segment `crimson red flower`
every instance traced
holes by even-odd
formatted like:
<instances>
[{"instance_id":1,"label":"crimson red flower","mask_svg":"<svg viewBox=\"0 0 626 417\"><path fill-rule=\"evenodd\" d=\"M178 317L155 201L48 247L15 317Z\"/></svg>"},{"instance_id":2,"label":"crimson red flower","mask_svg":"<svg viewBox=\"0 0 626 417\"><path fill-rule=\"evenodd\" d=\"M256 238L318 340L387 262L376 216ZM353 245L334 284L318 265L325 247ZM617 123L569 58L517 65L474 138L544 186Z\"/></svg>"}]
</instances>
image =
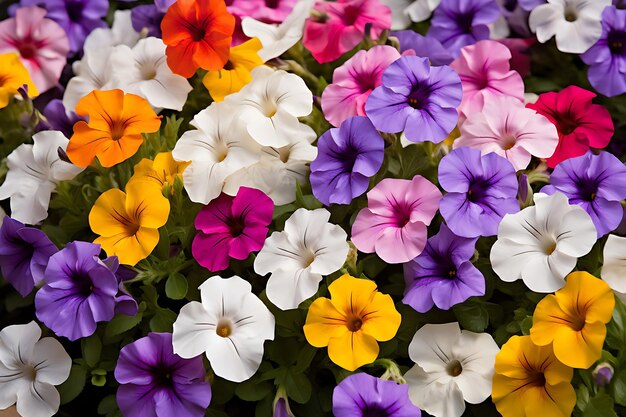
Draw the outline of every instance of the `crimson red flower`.
<instances>
[{"instance_id":1,"label":"crimson red flower","mask_svg":"<svg viewBox=\"0 0 626 417\"><path fill-rule=\"evenodd\" d=\"M162 35L163 42L167 45L166 52L168 65L174 73L188 78L192 76L199 67L211 71L217 71L222 69L229 59L230 47L235 26L235 18L227 10L225 0L176 0L168 9L161 23Z\"/></svg>"},{"instance_id":2,"label":"crimson red flower","mask_svg":"<svg viewBox=\"0 0 626 417\"><path fill-rule=\"evenodd\" d=\"M535 104L527 104L527 107L548 118L556 127L559 134L559 143L555 152L547 161L547 165L553 168L562 161L583 155L591 148L603 148L607 146L614 133L614 125L608 110L601 105L593 104L592 99L597 96L592 92L576 86L570 86L557 93L551 92L541 94Z\"/></svg>"}]
</instances>

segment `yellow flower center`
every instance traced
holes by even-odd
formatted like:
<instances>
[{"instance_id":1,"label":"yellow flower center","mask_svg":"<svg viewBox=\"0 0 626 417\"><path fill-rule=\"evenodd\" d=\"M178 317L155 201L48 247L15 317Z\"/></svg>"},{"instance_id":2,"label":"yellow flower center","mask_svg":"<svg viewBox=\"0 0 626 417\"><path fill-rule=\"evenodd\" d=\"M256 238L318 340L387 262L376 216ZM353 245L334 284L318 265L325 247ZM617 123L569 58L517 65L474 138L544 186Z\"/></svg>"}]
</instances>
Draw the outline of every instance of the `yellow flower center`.
<instances>
[{"instance_id":1,"label":"yellow flower center","mask_svg":"<svg viewBox=\"0 0 626 417\"><path fill-rule=\"evenodd\" d=\"M550 255L555 251L557 246L557 242L553 240L549 240L545 245L544 250L546 255Z\"/></svg>"},{"instance_id":2,"label":"yellow flower center","mask_svg":"<svg viewBox=\"0 0 626 417\"><path fill-rule=\"evenodd\" d=\"M362 328L363 322L361 318L357 316L352 316L347 318L346 323L346 327L347 327L349 331L354 332L358 331Z\"/></svg>"},{"instance_id":3,"label":"yellow flower center","mask_svg":"<svg viewBox=\"0 0 626 417\"><path fill-rule=\"evenodd\" d=\"M454 360L447 364L446 370L449 375L453 377L455 377L459 376L462 372L463 368L461 363L457 360Z\"/></svg>"},{"instance_id":4,"label":"yellow flower center","mask_svg":"<svg viewBox=\"0 0 626 417\"><path fill-rule=\"evenodd\" d=\"M225 338L229 337L232 333L232 328L229 322L223 321L221 321L216 328L216 333L221 337Z\"/></svg>"}]
</instances>

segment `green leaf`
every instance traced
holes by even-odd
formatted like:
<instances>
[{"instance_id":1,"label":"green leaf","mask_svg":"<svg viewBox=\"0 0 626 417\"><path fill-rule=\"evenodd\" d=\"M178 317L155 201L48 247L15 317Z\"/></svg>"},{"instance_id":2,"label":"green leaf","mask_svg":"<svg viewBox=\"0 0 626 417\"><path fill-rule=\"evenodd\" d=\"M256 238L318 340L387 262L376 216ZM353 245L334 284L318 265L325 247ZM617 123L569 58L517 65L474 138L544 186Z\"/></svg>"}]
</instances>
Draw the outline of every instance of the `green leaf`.
<instances>
[{"instance_id":1,"label":"green leaf","mask_svg":"<svg viewBox=\"0 0 626 417\"><path fill-rule=\"evenodd\" d=\"M107 325L105 329L105 338L110 338L121 334L135 327L141 322L146 305L145 302L141 302L138 313L134 316L118 315L113 318Z\"/></svg>"},{"instance_id":2,"label":"green leaf","mask_svg":"<svg viewBox=\"0 0 626 417\"><path fill-rule=\"evenodd\" d=\"M154 332L172 332L173 324L177 317L177 315L172 311L168 309L159 309L150 321L150 329Z\"/></svg>"},{"instance_id":3,"label":"green leaf","mask_svg":"<svg viewBox=\"0 0 626 417\"><path fill-rule=\"evenodd\" d=\"M273 389L273 384L267 381L260 381L254 378L246 381L237 385L235 393L238 397L245 401L256 402L261 400L271 393Z\"/></svg>"},{"instance_id":4,"label":"green leaf","mask_svg":"<svg viewBox=\"0 0 626 417\"><path fill-rule=\"evenodd\" d=\"M61 404L65 404L75 399L83 391L86 381L87 373L85 369L77 364L73 364L68 379L61 385L57 386L61 399Z\"/></svg>"},{"instance_id":5,"label":"green leaf","mask_svg":"<svg viewBox=\"0 0 626 417\"><path fill-rule=\"evenodd\" d=\"M284 383L285 389L289 397L296 402L302 404L308 402L311 396L312 388L311 384L307 376L302 373L295 373L290 370L286 375Z\"/></svg>"},{"instance_id":6,"label":"green leaf","mask_svg":"<svg viewBox=\"0 0 626 417\"><path fill-rule=\"evenodd\" d=\"M602 393L590 400L582 415L584 417L618 417L613 408L614 406L613 400L608 394Z\"/></svg>"},{"instance_id":7,"label":"green leaf","mask_svg":"<svg viewBox=\"0 0 626 417\"><path fill-rule=\"evenodd\" d=\"M102 348L102 344L97 334L95 334L81 341L81 345L83 357L89 367L95 367L98 363L100 359L101 355Z\"/></svg>"},{"instance_id":8,"label":"green leaf","mask_svg":"<svg viewBox=\"0 0 626 417\"><path fill-rule=\"evenodd\" d=\"M576 390L576 396L577 398L576 407L581 410L584 410L589 402L589 389L584 385L580 385Z\"/></svg>"},{"instance_id":9,"label":"green leaf","mask_svg":"<svg viewBox=\"0 0 626 417\"><path fill-rule=\"evenodd\" d=\"M168 298L175 300L180 300L184 298L187 294L188 288L188 283L186 277L179 273L172 273L168 278L165 287L165 291Z\"/></svg>"},{"instance_id":10,"label":"green leaf","mask_svg":"<svg viewBox=\"0 0 626 417\"><path fill-rule=\"evenodd\" d=\"M118 408L115 395L109 395L102 399L98 406L97 410L98 414L102 415L106 415L118 409Z\"/></svg>"},{"instance_id":11,"label":"green leaf","mask_svg":"<svg viewBox=\"0 0 626 417\"><path fill-rule=\"evenodd\" d=\"M301 373L306 371L309 367L318 350L315 348L307 344L300 351L295 366L292 368L294 373Z\"/></svg>"},{"instance_id":12,"label":"green leaf","mask_svg":"<svg viewBox=\"0 0 626 417\"><path fill-rule=\"evenodd\" d=\"M615 375L612 382L613 392L615 400L618 404L626 406L626 370L622 370L620 373Z\"/></svg>"},{"instance_id":13,"label":"green leaf","mask_svg":"<svg viewBox=\"0 0 626 417\"><path fill-rule=\"evenodd\" d=\"M453 308L454 313L462 327L467 330L479 333L484 331L487 327L489 323L489 316L487 310L481 302L470 299L470 300L455 306Z\"/></svg>"},{"instance_id":14,"label":"green leaf","mask_svg":"<svg viewBox=\"0 0 626 417\"><path fill-rule=\"evenodd\" d=\"M613 313L612 319L607 326L607 332L606 343L609 347L618 351L623 351L626 344L626 308L622 302L616 296L615 303L615 307Z\"/></svg>"}]
</instances>

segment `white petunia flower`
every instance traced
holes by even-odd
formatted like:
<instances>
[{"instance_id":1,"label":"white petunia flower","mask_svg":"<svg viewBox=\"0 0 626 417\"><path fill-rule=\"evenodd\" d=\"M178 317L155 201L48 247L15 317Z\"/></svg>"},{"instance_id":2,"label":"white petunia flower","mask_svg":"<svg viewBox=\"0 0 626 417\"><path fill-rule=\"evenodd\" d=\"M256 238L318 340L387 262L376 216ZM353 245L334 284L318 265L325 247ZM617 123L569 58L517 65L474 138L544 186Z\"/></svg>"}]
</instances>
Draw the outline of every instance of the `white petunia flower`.
<instances>
[{"instance_id":1,"label":"white petunia flower","mask_svg":"<svg viewBox=\"0 0 626 417\"><path fill-rule=\"evenodd\" d=\"M70 79L66 87L63 97L63 102L64 106L67 111L74 111L79 100L94 90L106 90L113 89L113 83L112 76L115 72L111 66L110 56L114 48L110 46L106 46L101 49L85 49L82 59L73 63L73 69L75 76Z\"/></svg>"},{"instance_id":2,"label":"white petunia flower","mask_svg":"<svg viewBox=\"0 0 626 417\"><path fill-rule=\"evenodd\" d=\"M491 396L495 359L499 349L492 336L486 333L476 333L460 329L458 323L448 323L446 324L427 324L418 330L409 346L409 356L416 364L404 376L409 386L409 398L418 407L436 417L460 417L465 409L465 402L479 404Z\"/></svg>"},{"instance_id":3,"label":"white petunia flower","mask_svg":"<svg viewBox=\"0 0 626 417\"><path fill-rule=\"evenodd\" d=\"M0 411L16 404L18 414L25 417L49 417L54 415L58 410L60 403L60 396L55 386L63 383L69 376L72 362L70 357L58 341L50 337L41 338L41 328L32 320L29 324L9 326L0 331Z\"/></svg>"},{"instance_id":4,"label":"white petunia flower","mask_svg":"<svg viewBox=\"0 0 626 417\"><path fill-rule=\"evenodd\" d=\"M276 25L265 23L246 16L242 21L242 29L247 36L252 38L255 37L259 39L263 47L258 53L259 57L266 62L281 55L297 43L302 37L306 19L308 18L315 0L301 0L296 4L291 12L280 25Z\"/></svg>"},{"instance_id":5,"label":"white petunia flower","mask_svg":"<svg viewBox=\"0 0 626 417\"><path fill-rule=\"evenodd\" d=\"M626 303L626 237L621 237L614 235L609 235L603 250L603 265L601 271L601 276L622 301Z\"/></svg>"},{"instance_id":6,"label":"white petunia flower","mask_svg":"<svg viewBox=\"0 0 626 417\"><path fill-rule=\"evenodd\" d=\"M602 33L601 16L603 10L606 6L611 5L611 0L547 0L547 3L535 7L532 11L529 18L529 24L531 31L535 33L539 42L543 43L555 36L557 47L561 52L581 54L587 51L600 37Z\"/></svg>"},{"instance_id":7,"label":"white petunia flower","mask_svg":"<svg viewBox=\"0 0 626 417\"><path fill-rule=\"evenodd\" d=\"M48 207L52 193L60 181L73 179L82 169L59 158L59 149L65 151L69 140L59 131L41 131L33 136L34 145L22 144L8 156L8 172L4 182L0 187L0 200L10 198L11 216L22 223L36 224L48 217Z\"/></svg>"},{"instance_id":8,"label":"white petunia flower","mask_svg":"<svg viewBox=\"0 0 626 417\"><path fill-rule=\"evenodd\" d=\"M172 153L175 160L192 162L183 172L183 180L185 188L191 200L198 203L207 204L221 194L227 176L256 163L260 157L259 145L249 137L241 125L235 122L236 109L225 102L216 102L197 114L190 124L197 129L186 131L178 141Z\"/></svg>"},{"instance_id":9,"label":"white petunia flower","mask_svg":"<svg viewBox=\"0 0 626 417\"><path fill-rule=\"evenodd\" d=\"M215 276L208 279L199 287L202 303L193 301L184 306L173 326L173 352L184 358L192 358L205 353L215 374L230 381L241 382L250 378L257 370L263 358L264 340L274 340L275 318L258 297L252 293L250 283L237 276L226 278Z\"/></svg>"},{"instance_id":10,"label":"white petunia flower","mask_svg":"<svg viewBox=\"0 0 626 417\"><path fill-rule=\"evenodd\" d=\"M83 46L83 50L98 51L102 52L112 46L123 45L132 47L141 39L142 34L133 29L131 17L131 10L119 10L114 12L114 20L111 28L96 28L88 35Z\"/></svg>"},{"instance_id":11,"label":"white petunia flower","mask_svg":"<svg viewBox=\"0 0 626 417\"><path fill-rule=\"evenodd\" d=\"M542 193L534 194L535 204L515 214L507 214L499 224L498 239L491 249L490 257L493 269L503 281L510 282L522 279L527 287L535 292L544 293L555 292L565 285L565 277L575 266L578 258L588 253L596 242L597 237L596 230L589 215L579 205L570 205L567 196L558 192L550 196Z\"/></svg>"},{"instance_id":12,"label":"white petunia flower","mask_svg":"<svg viewBox=\"0 0 626 417\"><path fill-rule=\"evenodd\" d=\"M317 157L317 148L311 144L317 137L314 131L307 125L300 124L299 128L300 132L294 137L295 141L288 145L280 148L266 147L261 147L261 156L259 162L247 168L242 169L229 176L226 180L223 191L230 195L236 195L241 185L261 190L271 198L277 206L292 203L296 197L296 183L305 184L308 180L309 168L308 164Z\"/></svg>"},{"instance_id":13,"label":"white petunia flower","mask_svg":"<svg viewBox=\"0 0 626 417\"><path fill-rule=\"evenodd\" d=\"M323 277L333 273L344 265L349 250L349 246L346 240L347 234L340 226L329 223L330 213L324 209L318 209L311 211L302 208L295 211L286 222L282 232L275 232L265 241L265 245L258 254L254 263L255 273L262 275L271 274L267 284L266 291L268 299L280 309L285 310L297 308L300 303L314 295L318 290L319 284Z\"/></svg>"},{"instance_id":14,"label":"white petunia flower","mask_svg":"<svg viewBox=\"0 0 626 417\"><path fill-rule=\"evenodd\" d=\"M119 45L112 49L110 58L111 62L111 68L115 69L112 78L112 83L115 88L120 88L126 92L138 95L144 98L155 108L162 109L162 108L178 110L182 109L192 88L186 78L173 73L167 64L165 51L167 47L160 38L150 37L139 40L135 46L131 48L125 45Z\"/></svg>"},{"instance_id":15,"label":"white petunia flower","mask_svg":"<svg viewBox=\"0 0 626 417\"><path fill-rule=\"evenodd\" d=\"M297 137L300 127L299 117L308 115L312 110L312 94L304 82L299 76L280 70L273 70L266 66L258 66L251 71L252 80L237 93L231 94L226 97L225 102L236 106L239 123L245 126L250 136L262 146L283 147L294 141L293 137Z\"/></svg>"}]
</instances>

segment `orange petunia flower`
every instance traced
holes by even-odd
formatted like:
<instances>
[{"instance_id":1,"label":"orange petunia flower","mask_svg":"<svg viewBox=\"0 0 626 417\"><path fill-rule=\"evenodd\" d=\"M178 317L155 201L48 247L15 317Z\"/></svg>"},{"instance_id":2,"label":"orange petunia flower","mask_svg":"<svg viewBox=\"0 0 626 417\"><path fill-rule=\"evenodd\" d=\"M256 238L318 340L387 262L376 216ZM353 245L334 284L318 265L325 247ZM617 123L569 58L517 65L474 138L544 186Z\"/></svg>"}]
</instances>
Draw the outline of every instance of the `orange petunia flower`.
<instances>
[{"instance_id":1,"label":"orange petunia flower","mask_svg":"<svg viewBox=\"0 0 626 417\"><path fill-rule=\"evenodd\" d=\"M92 163L93 159L97 156L103 167L110 167L124 161L134 155L143 142L142 133L152 133L159 130L161 121L146 100L134 94L125 94L122 90L117 89L108 91L95 90L78 101L75 112L81 116L88 116L89 122L79 121L74 126L74 133L69 142L66 153L71 161L79 167L86 167Z\"/></svg>"},{"instance_id":2,"label":"orange petunia flower","mask_svg":"<svg viewBox=\"0 0 626 417\"><path fill-rule=\"evenodd\" d=\"M161 23L162 39L166 46L167 64L174 73L188 78L192 76L199 67L213 72L222 69L228 60L232 36L235 26L235 18L227 10L225 0L176 0L168 9Z\"/></svg>"}]
</instances>

